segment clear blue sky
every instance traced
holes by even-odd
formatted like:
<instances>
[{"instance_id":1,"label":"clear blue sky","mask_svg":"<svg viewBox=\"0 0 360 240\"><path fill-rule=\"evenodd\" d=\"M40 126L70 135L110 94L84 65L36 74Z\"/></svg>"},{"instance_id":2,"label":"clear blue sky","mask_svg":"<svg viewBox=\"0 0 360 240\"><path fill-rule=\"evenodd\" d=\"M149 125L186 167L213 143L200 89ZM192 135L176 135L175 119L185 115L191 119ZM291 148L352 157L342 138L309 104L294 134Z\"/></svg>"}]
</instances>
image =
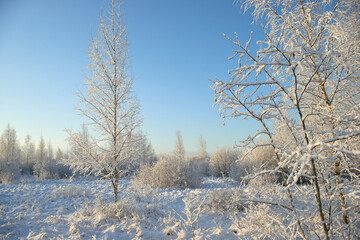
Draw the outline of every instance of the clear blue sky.
<instances>
[{"instance_id":1,"label":"clear blue sky","mask_svg":"<svg viewBox=\"0 0 360 240\"><path fill-rule=\"evenodd\" d=\"M232 146L238 141L257 129L253 122L238 119L227 121L224 126L216 108L213 108L214 96L209 79L219 78L225 80L229 78L227 71L236 65L234 61L227 60L233 47L221 34L232 36L236 31L243 41L247 41L251 31L260 28L251 24L252 20L249 13L244 14L239 6L233 6L233 0L124 0L122 12L128 26L132 72L136 80L134 88L141 103L144 123L142 128L158 153L172 151L175 142L177 129L181 131L186 151L196 153L200 133L207 143L207 149L210 153L223 146ZM0 0L0 131L3 131L8 123L17 131L18 137L22 142L26 134L30 134L37 144L41 135L47 140L51 139L54 148L60 147L66 150L66 137L65 128L78 129L82 121L75 109L78 100L73 93L84 90L83 81L87 73L86 66L89 62L87 51L91 37L97 28L101 9L104 1L88 0ZM255 31L255 38L261 35Z\"/></svg>"}]
</instances>

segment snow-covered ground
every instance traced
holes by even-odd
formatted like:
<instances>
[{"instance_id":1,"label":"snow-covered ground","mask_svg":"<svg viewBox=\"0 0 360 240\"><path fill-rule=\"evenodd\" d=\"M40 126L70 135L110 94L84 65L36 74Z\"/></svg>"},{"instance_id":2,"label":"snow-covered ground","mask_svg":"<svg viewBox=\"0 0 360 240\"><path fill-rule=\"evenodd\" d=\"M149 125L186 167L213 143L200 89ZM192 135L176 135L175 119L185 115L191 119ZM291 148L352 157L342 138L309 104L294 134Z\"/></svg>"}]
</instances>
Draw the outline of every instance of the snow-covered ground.
<instances>
[{"instance_id":1,"label":"snow-covered ground","mask_svg":"<svg viewBox=\"0 0 360 240\"><path fill-rule=\"evenodd\" d=\"M119 185L120 193L118 203L114 205L112 187L109 181L96 179L58 180L37 182L29 180L16 184L0 184L0 239L222 239L302 239L296 230L296 218L291 218L286 198L286 190L283 186L262 181L255 181L239 188L238 183L228 178L203 178L199 188L193 189L153 189L134 186L131 180L122 180ZM314 232L321 233L321 225L317 217L315 202L311 195L307 194L311 190L311 186L299 185L296 190L306 198L301 201L294 200L298 212L303 218L310 240L315 236ZM360 199L359 186L346 189L349 203L356 208L351 213L351 218L355 220L351 233L352 239L357 239L359 213L357 205ZM336 234L333 239L341 239L346 235ZM344 233L350 232L345 229Z\"/></svg>"},{"instance_id":2,"label":"snow-covered ground","mask_svg":"<svg viewBox=\"0 0 360 240\"><path fill-rule=\"evenodd\" d=\"M71 182L67 180L41 181L42 182L30 181L14 184L0 184L0 239L190 239L194 236L198 239L238 239L232 227L231 214L231 195L236 189L236 183L229 179L204 178L201 187L196 189L141 189L133 187L130 180L124 180L120 182L121 193L118 204L113 204L113 196L111 182L103 180L76 180Z\"/></svg>"}]
</instances>

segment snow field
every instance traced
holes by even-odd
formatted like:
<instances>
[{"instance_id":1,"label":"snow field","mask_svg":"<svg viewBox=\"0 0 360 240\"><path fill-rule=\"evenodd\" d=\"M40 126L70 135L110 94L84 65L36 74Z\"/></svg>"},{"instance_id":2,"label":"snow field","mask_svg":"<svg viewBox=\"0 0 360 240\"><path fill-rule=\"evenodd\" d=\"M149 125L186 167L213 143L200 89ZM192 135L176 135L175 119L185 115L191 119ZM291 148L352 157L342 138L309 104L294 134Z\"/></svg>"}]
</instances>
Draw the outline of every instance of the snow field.
<instances>
[{"instance_id":1,"label":"snow field","mask_svg":"<svg viewBox=\"0 0 360 240\"><path fill-rule=\"evenodd\" d=\"M156 189L135 187L130 180L121 180L119 185L120 193L118 202L113 204L113 195L111 182L103 180L78 180L72 181L62 180L35 182L30 181L17 184L0 184L0 239L178 239L300 239L297 234L297 225L287 209L285 190L281 185L272 184L261 181L250 181L248 185L239 188L238 183L229 178L203 178L200 188L194 189ZM314 229L320 228L319 218L313 217L316 209L315 202L307 192L312 190L310 185L299 185L298 191L308 197L306 200L294 202L301 216L309 217L302 221ZM360 201L359 188L349 189L349 202L356 204ZM360 208L357 214L352 217L360 217ZM314 209L313 213L308 211Z\"/></svg>"},{"instance_id":2,"label":"snow field","mask_svg":"<svg viewBox=\"0 0 360 240\"><path fill-rule=\"evenodd\" d=\"M34 182L27 182L16 184L0 185L0 239L7 239L190 239L194 236L198 239L237 239L230 228L232 224L230 218L222 211L220 215L213 211L214 204L205 201L207 195L215 191L235 189L235 183L229 179L218 179L208 178L203 180L202 188L196 189L164 189L134 188L129 180L123 180L120 184L121 193L118 203L113 203L113 196L111 183L105 180L79 181L70 182L65 180ZM188 206L189 210L196 213L195 209L201 207L197 220L193 222L191 227L184 209L186 199L192 200Z\"/></svg>"}]
</instances>

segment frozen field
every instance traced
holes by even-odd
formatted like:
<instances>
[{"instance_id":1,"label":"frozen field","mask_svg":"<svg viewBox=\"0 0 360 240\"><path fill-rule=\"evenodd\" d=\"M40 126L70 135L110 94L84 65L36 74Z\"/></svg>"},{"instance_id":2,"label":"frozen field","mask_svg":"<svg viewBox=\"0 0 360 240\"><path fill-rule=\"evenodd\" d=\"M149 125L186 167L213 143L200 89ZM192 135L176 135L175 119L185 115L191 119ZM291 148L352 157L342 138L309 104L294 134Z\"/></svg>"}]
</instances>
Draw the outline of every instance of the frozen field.
<instances>
[{"instance_id":1,"label":"frozen field","mask_svg":"<svg viewBox=\"0 0 360 240\"><path fill-rule=\"evenodd\" d=\"M118 204L114 205L113 200L112 188L110 182L101 180L83 180L71 181L64 180L36 182L32 181L16 184L0 185L0 239L190 239L194 236L198 239L238 239L232 227L231 214L227 210L234 210L229 202L221 198L236 190L235 183L228 179L204 178L201 188L184 190L178 189L165 189L155 190L134 188L129 180L125 180L120 183L121 192ZM214 192L219 192L217 196ZM188 210L186 215L186 205Z\"/></svg>"}]
</instances>

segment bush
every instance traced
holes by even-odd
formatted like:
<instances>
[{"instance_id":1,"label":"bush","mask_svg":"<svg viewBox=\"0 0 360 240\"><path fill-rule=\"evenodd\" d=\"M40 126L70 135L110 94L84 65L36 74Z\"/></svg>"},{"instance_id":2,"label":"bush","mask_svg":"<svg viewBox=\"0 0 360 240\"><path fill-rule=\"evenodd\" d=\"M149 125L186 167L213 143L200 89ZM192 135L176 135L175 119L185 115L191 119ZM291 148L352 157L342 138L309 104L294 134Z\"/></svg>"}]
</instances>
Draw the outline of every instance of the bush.
<instances>
[{"instance_id":1,"label":"bush","mask_svg":"<svg viewBox=\"0 0 360 240\"><path fill-rule=\"evenodd\" d=\"M262 146L264 147L259 147L252 150L252 152L243 157L239 157L239 160L235 163L231 169L230 173L230 177L237 181L242 181L245 176L253 174L260 170L269 169L274 169L277 164L275 153L271 146ZM272 182L276 182L279 180L274 178Z\"/></svg>"},{"instance_id":2,"label":"bush","mask_svg":"<svg viewBox=\"0 0 360 240\"><path fill-rule=\"evenodd\" d=\"M57 160L47 160L42 162L40 161L36 162L34 166L34 174L38 180L57 179L70 177L72 175L72 171L66 166L57 162Z\"/></svg>"},{"instance_id":3,"label":"bush","mask_svg":"<svg viewBox=\"0 0 360 240\"><path fill-rule=\"evenodd\" d=\"M31 175L34 171L34 163L28 163L30 164L22 163L21 162L20 167L19 165L21 175Z\"/></svg>"},{"instance_id":4,"label":"bush","mask_svg":"<svg viewBox=\"0 0 360 240\"><path fill-rule=\"evenodd\" d=\"M243 178L250 174L254 172L255 167L253 162L244 160L237 160L231 169L230 172L230 177L236 181L240 182L243 181Z\"/></svg>"},{"instance_id":5,"label":"bush","mask_svg":"<svg viewBox=\"0 0 360 240\"><path fill-rule=\"evenodd\" d=\"M3 160L1 161L0 162L0 183L6 184L13 183L17 182L19 180L20 176L20 171L19 164L15 162L10 162Z\"/></svg>"},{"instance_id":6,"label":"bush","mask_svg":"<svg viewBox=\"0 0 360 240\"><path fill-rule=\"evenodd\" d=\"M205 203L204 204L205 209L212 212L236 211L241 211L244 209L245 205L239 201L238 200L239 196L238 191L238 189L216 189L211 191L207 194Z\"/></svg>"},{"instance_id":7,"label":"bush","mask_svg":"<svg viewBox=\"0 0 360 240\"><path fill-rule=\"evenodd\" d=\"M133 181L135 185L145 185L149 186L153 188L192 188L197 187L200 183L201 176L196 173L196 169L192 166L192 162L184 159L179 159L171 155L163 155L159 157L159 161L153 166L146 165L141 167L139 171L136 175Z\"/></svg>"},{"instance_id":8,"label":"bush","mask_svg":"<svg viewBox=\"0 0 360 240\"><path fill-rule=\"evenodd\" d=\"M90 191L87 189L83 187L72 185L66 185L68 186L61 187L53 190L52 192L52 196L56 198L65 198L82 197L87 197L90 195Z\"/></svg>"},{"instance_id":9,"label":"bush","mask_svg":"<svg viewBox=\"0 0 360 240\"><path fill-rule=\"evenodd\" d=\"M277 180L277 176L273 174L271 174L265 173L267 174L262 174L257 176L254 178L248 180L246 186L244 186L244 191L246 191L248 199L249 198L256 198L267 199L276 202L286 201L286 189L280 184L276 184Z\"/></svg>"},{"instance_id":10,"label":"bush","mask_svg":"<svg viewBox=\"0 0 360 240\"><path fill-rule=\"evenodd\" d=\"M239 152L230 148L222 148L213 153L210 159L209 168L210 172L210 176L211 175L215 177L229 177L231 170L233 167L235 163L238 158Z\"/></svg>"},{"instance_id":11,"label":"bush","mask_svg":"<svg viewBox=\"0 0 360 240\"><path fill-rule=\"evenodd\" d=\"M189 159L190 163L193 168L193 169L197 171L196 174L200 175L201 176L209 176L209 159L208 157L196 156Z\"/></svg>"},{"instance_id":12,"label":"bush","mask_svg":"<svg viewBox=\"0 0 360 240\"><path fill-rule=\"evenodd\" d=\"M138 212L134 203L128 199L121 200L116 203L109 203L102 199L97 199L93 202L87 202L84 206L74 213L72 217L74 221L74 223L83 223L84 220L89 221L94 225L102 224L103 223L116 222L123 218L129 217L132 218L138 215ZM84 225L80 224L78 225Z\"/></svg>"},{"instance_id":13,"label":"bush","mask_svg":"<svg viewBox=\"0 0 360 240\"><path fill-rule=\"evenodd\" d=\"M244 239L298 239L302 236L290 226L296 226L296 222L292 222L287 216L280 211L274 211L269 205L263 204L250 204L245 210L241 217L233 216L232 220L233 224L231 228L233 228L234 233L236 233L239 238Z\"/></svg>"},{"instance_id":14,"label":"bush","mask_svg":"<svg viewBox=\"0 0 360 240\"><path fill-rule=\"evenodd\" d=\"M132 182L136 186L144 186L144 185L155 188L158 184L157 185L158 180L152 175L154 175L154 169L153 171L154 166L149 165L151 164L145 164L147 165L142 165L139 170L135 175Z\"/></svg>"}]
</instances>

